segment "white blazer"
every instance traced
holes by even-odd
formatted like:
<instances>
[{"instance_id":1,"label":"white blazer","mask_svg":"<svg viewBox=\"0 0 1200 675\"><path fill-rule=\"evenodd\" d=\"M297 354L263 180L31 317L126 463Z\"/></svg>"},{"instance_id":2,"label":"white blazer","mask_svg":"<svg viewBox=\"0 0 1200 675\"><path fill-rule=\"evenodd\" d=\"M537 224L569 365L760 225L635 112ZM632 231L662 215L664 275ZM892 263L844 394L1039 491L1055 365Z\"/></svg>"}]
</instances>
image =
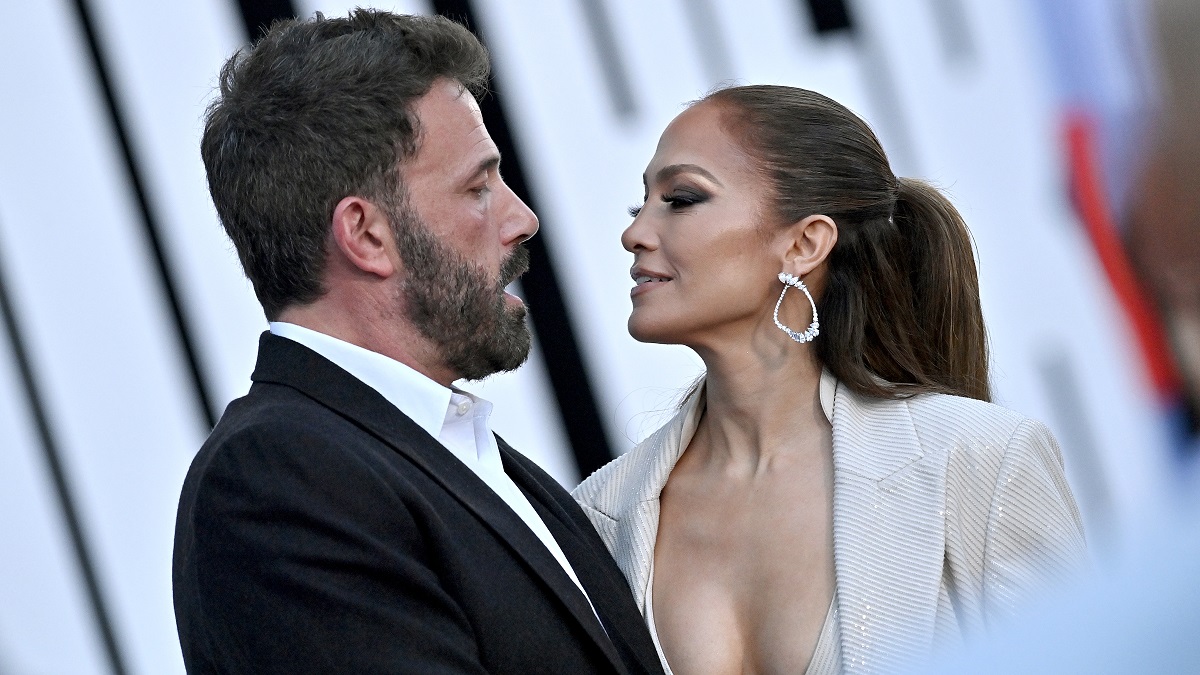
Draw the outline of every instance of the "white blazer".
<instances>
[{"instance_id":1,"label":"white blazer","mask_svg":"<svg viewBox=\"0 0 1200 675\"><path fill-rule=\"evenodd\" d=\"M1045 425L998 406L952 395L926 394L896 401L858 396L826 372L821 381L821 402L833 430L833 547L842 670L847 673L893 672L921 665L936 647L950 646L984 630L995 619L1007 617L1048 585L1067 579L1085 564L1086 554L1081 518L1064 476L1061 452ZM659 520L659 496L671 471L692 438L704 406L703 385L684 404L675 418L641 443L588 478L573 492L626 576L643 616L650 601L647 591Z\"/></svg>"}]
</instances>

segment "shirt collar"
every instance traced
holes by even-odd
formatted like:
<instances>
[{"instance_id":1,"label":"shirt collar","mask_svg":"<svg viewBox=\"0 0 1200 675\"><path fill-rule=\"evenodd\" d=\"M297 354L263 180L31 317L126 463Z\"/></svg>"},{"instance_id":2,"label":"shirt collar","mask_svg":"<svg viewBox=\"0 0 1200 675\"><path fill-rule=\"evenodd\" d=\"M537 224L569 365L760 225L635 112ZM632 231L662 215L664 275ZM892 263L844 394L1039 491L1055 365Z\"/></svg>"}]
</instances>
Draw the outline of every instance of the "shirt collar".
<instances>
[{"instance_id":1,"label":"shirt collar","mask_svg":"<svg viewBox=\"0 0 1200 675\"><path fill-rule=\"evenodd\" d=\"M492 404L488 401L461 389L452 386L447 408L444 412L445 416L445 424L465 418L471 419L482 418L486 421L490 419L490 415L492 411Z\"/></svg>"},{"instance_id":2,"label":"shirt collar","mask_svg":"<svg viewBox=\"0 0 1200 675\"><path fill-rule=\"evenodd\" d=\"M375 390L434 438L439 437L451 400L452 390L439 384L410 367L394 359L322 333L287 322L270 322L269 327L272 334L292 340L316 352Z\"/></svg>"}]
</instances>

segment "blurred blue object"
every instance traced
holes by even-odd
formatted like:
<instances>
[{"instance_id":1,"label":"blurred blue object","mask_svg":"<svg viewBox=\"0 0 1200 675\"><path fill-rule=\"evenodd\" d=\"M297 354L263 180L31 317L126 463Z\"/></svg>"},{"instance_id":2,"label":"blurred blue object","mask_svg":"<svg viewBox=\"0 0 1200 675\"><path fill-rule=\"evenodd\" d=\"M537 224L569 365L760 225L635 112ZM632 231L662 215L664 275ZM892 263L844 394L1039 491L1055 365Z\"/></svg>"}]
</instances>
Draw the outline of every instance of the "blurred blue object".
<instances>
[{"instance_id":1,"label":"blurred blue object","mask_svg":"<svg viewBox=\"0 0 1200 675\"><path fill-rule=\"evenodd\" d=\"M987 640L948 654L933 667L920 672L993 674L1006 673L1200 673L1200 510L1193 506L1185 511L1188 518L1152 529L1120 564L1048 601L1015 624L1000 628Z\"/></svg>"}]
</instances>

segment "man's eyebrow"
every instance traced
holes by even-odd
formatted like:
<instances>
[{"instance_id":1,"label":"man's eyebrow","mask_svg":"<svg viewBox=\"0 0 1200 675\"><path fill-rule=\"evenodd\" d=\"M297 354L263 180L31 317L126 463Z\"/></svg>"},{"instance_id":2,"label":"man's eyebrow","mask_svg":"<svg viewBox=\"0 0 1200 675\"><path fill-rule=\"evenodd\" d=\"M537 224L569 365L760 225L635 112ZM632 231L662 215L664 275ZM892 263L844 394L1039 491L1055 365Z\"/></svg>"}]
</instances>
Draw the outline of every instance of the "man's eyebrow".
<instances>
[{"instance_id":1,"label":"man's eyebrow","mask_svg":"<svg viewBox=\"0 0 1200 675\"><path fill-rule=\"evenodd\" d=\"M682 173L693 173L703 176L721 187L726 187L723 183L707 169L697 164L671 164L658 170L658 173L654 175L654 182L659 183L669 180ZM646 185L646 174L642 174L642 185Z\"/></svg>"},{"instance_id":2,"label":"man's eyebrow","mask_svg":"<svg viewBox=\"0 0 1200 675\"><path fill-rule=\"evenodd\" d=\"M497 155L491 155L480 161L473 171L468 174L467 181L483 173L488 173L494 169L498 170L501 160L501 156Z\"/></svg>"}]
</instances>

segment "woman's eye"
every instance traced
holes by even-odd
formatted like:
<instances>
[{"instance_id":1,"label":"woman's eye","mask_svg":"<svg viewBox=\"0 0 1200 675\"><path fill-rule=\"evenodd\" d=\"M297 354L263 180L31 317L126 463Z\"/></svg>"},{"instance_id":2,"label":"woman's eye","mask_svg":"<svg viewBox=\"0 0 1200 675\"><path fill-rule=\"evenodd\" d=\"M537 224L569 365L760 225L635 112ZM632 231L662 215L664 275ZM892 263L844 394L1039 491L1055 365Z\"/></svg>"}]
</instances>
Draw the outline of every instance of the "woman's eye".
<instances>
[{"instance_id":1,"label":"woman's eye","mask_svg":"<svg viewBox=\"0 0 1200 675\"><path fill-rule=\"evenodd\" d=\"M704 201L704 197L690 193L671 193L673 194L662 195L661 200L666 203L673 209L681 209Z\"/></svg>"},{"instance_id":2,"label":"woman's eye","mask_svg":"<svg viewBox=\"0 0 1200 675\"><path fill-rule=\"evenodd\" d=\"M643 204L631 205L633 206L628 207L627 211L631 218L637 218L643 208Z\"/></svg>"}]
</instances>

